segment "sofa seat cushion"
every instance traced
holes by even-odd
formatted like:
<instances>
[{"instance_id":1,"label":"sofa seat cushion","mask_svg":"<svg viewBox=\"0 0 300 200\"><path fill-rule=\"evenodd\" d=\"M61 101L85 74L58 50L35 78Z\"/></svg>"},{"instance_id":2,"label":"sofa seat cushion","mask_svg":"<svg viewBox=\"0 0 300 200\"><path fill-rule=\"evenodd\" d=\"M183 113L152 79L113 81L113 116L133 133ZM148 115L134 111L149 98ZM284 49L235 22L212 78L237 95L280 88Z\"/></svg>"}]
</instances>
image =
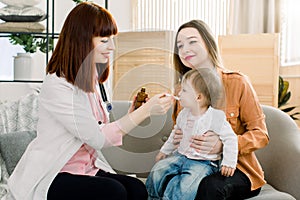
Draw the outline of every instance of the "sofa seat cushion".
<instances>
[{"instance_id":1,"label":"sofa seat cushion","mask_svg":"<svg viewBox=\"0 0 300 200\"><path fill-rule=\"evenodd\" d=\"M277 190L270 185L269 184L265 184L262 188L262 189L259 195L255 197L248 199L255 200L297 200L289 194L285 193L286 192L281 192Z\"/></svg>"}]
</instances>

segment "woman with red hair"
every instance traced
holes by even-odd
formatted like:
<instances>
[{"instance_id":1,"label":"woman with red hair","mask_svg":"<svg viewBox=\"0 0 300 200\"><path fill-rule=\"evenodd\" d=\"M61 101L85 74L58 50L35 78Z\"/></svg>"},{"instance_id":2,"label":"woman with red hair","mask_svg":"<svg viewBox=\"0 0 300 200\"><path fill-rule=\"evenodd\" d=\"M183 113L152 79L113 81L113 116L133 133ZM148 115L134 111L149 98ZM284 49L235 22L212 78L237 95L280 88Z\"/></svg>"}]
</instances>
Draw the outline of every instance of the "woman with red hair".
<instances>
[{"instance_id":1,"label":"woman with red hair","mask_svg":"<svg viewBox=\"0 0 300 200\"><path fill-rule=\"evenodd\" d=\"M133 106L129 113L120 119L110 123L104 97L98 95L103 88L102 84L109 76L109 60L110 54L114 48L113 36L117 34L117 26L112 16L108 11L94 3L85 2L77 5L69 14L66 19L59 37L58 42L46 69L47 74L43 82L39 98L39 119L37 127L37 136L29 145L8 181L10 193L7 195L7 199L25 200L63 200L70 199L74 200L91 199L121 200L125 199L136 200L147 199L147 192L143 183L135 178L123 175L116 174L100 152L102 148L110 146L117 146L122 144L122 137L144 120L151 115L158 115L165 114L172 104L172 97L168 97L164 94L155 95L139 108L133 111Z\"/></svg>"}]
</instances>

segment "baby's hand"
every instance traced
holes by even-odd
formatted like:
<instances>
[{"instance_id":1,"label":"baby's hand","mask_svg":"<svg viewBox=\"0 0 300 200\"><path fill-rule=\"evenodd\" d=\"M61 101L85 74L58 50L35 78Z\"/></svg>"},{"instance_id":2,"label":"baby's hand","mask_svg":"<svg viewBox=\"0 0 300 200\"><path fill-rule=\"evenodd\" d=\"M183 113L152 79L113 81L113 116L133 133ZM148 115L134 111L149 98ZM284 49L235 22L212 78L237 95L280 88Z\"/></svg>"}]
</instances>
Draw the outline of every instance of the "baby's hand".
<instances>
[{"instance_id":1,"label":"baby's hand","mask_svg":"<svg viewBox=\"0 0 300 200\"><path fill-rule=\"evenodd\" d=\"M165 159L167 155L161 152L159 152L156 157L155 160L157 162L160 160L164 159L164 157Z\"/></svg>"},{"instance_id":2,"label":"baby's hand","mask_svg":"<svg viewBox=\"0 0 300 200\"><path fill-rule=\"evenodd\" d=\"M228 167L226 166L222 166L221 169L221 173L222 175L227 177L232 176L233 176L235 169L235 168Z\"/></svg>"}]
</instances>

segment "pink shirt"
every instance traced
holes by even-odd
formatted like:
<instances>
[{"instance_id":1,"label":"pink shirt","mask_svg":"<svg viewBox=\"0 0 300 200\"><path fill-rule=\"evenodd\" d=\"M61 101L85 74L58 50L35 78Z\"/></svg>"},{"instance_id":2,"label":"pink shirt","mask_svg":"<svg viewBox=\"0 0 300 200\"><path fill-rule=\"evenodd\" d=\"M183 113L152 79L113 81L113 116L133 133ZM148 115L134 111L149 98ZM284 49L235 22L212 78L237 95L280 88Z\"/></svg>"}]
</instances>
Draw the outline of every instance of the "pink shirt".
<instances>
[{"instance_id":1,"label":"pink shirt","mask_svg":"<svg viewBox=\"0 0 300 200\"><path fill-rule=\"evenodd\" d=\"M108 123L108 117L101 104L100 96L96 91L96 96L93 92L88 94L89 99L92 109L94 115L97 121L101 121L103 125L99 127L102 132L98 134L105 134L106 138L105 146L117 146L122 144L122 134L121 130L116 122ZM94 163L97 157L97 153L93 148L86 144L83 144L80 149L76 152L60 171L61 172L67 172L72 174L87 175L95 175L99 169L95 167Z\"/></svg>"}]
</instances>

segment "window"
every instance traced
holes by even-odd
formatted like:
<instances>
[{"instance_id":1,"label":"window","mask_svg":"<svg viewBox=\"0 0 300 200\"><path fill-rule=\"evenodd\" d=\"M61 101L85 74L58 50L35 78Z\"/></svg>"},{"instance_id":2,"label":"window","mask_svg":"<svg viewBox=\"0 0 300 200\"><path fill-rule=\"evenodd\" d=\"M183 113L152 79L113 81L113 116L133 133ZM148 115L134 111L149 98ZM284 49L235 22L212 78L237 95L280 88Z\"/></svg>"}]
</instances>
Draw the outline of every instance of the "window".
<instances>
[{"instance_id":1,"label":"window","mask_svg":"<svg viewBox=\"0 0 300 200\"><path fill-rule=\"evenodd\" d=\"M299 38L300 32L300 20L299 22L300 14L299 9L300 5L300 1L298 0L284 0L281 5L282 16L281 21L281 65L283 66L300 64L300 36Z\"/></svg>"}]
</instances>

